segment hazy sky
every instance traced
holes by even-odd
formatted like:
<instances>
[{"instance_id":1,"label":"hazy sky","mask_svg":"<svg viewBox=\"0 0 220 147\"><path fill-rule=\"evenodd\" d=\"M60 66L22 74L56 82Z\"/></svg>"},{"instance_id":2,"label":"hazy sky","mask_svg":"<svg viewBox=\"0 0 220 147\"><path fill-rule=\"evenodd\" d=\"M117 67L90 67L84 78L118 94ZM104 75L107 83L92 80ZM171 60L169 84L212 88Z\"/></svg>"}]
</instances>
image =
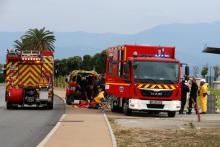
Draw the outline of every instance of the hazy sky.
<instances>
[{"instance_id":1,"label":"hazy sky","mask_svg":"<svg viewBox=\"0 0 220 147\"><path fill-rule=\"evenodd\" d=\"M37 27L42 27L44 26L53 31L81 31L103 33L107 32L120 33L135 33L161 24L178 23L188 23L207 22L220 21L220 0L0 0L0 31L25 31L30 28Z\"/></svg>"}]
</instances>

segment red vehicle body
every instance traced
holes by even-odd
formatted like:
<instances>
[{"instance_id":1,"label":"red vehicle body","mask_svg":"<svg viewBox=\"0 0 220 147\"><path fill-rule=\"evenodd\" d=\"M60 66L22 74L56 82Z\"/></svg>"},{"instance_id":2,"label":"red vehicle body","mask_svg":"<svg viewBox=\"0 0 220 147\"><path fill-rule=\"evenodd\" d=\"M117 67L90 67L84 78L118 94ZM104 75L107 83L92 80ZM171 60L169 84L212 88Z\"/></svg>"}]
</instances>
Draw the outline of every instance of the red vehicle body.
<instances>
[{"instance_id":1,"label":"red vehicle body","mask_svg":"<svg viewBox=\"0 0 220 147\"><path fill-rule=\"evenodd\" d=\"M108 96L111 100L112 111L117 111L122 109L126 115L130 115L133 110L137 110L152 111L156 113L161 111L168 112L168 117L175 117L176 111L179 111L181 103L180 102L181 95L180 74L180 68L181 64L175 57L175 47L159 46L133 45L124 45L120 46L112 47L106 50L107 55L106 68L106 84L105 88Z\"/></svg>"},{"instance_id":2,"label":"red vehicle body","mask_svg":"<svg viewBox=\"0 0 220 147\"><path fill-rule=\"evenodd\" d=\"M5 98L7 109L10 109L14 107L28 105L36 105L34 106L46 105L49 109L53 109L53 91L54 69L54 62L53 51L17 51L13 50L8 51L6 58L6 70L5 74L6 80L6 87Z\"/></svg>"}]
</instances>

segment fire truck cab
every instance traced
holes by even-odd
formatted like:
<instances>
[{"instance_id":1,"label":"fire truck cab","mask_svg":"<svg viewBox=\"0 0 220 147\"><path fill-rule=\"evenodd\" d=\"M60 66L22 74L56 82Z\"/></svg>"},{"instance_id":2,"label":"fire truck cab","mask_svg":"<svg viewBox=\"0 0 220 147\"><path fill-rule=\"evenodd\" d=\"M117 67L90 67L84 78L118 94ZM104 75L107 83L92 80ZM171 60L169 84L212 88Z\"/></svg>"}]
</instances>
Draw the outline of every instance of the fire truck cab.
<instances>
[{"instance_id":1,"label":"fire truck cab","mask_svg":"<svg viewBox=\"0 0 220 147\"><path fill-rule=\"evenodd\" d=\"M175 57L175 47L159 46L133 45L123 45L121 46L111 47L106 50L107 55L106 68L106 84L105 88L109 99L111 100L111 107L113 112L121 110L127 115L131 115L132 111L149 111L157 113L162 112L167 112L169 117L175 117L176 111L179 111L181 103L180 102L181 95L180 74L180 68L181 64Z\"/></svg>"},{"instance_id":2,"label":"fire truck cab","mask_svg":"<svg viewBox=\"0 0 220 147\"><path fill-rule=\"evenodd\" d=\"M7 109L10 109L19 106L24 107L24 105L34 105L38 107L41 105L46 105L49 109L53 109L53 88L54 72L54 68L53 51L32 51L34 50L26 51L17 51L13 50L8 51L6 58L6 87L5 98Z\"/></svg>"}]
</instances>

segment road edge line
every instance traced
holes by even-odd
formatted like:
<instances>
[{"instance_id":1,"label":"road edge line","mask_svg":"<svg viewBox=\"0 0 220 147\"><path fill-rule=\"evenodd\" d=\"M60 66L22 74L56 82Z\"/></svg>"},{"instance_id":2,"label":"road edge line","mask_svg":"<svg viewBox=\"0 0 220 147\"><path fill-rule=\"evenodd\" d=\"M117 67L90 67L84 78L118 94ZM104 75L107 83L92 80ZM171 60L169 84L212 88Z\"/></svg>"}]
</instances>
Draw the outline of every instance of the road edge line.
<instances>
[{"instance_id":1,"label":"road edge line","mask_svg":"<svg viewBox=\"0 0 220 147\"><path fill-rule=\"evenodd\" d=\"M66 103L66 102L65 98L63 98L60 96L56 94L53 94L56 96L64 102L65 105Z\"/></svg>"},{"instance_id":2,"label":"road edge line","mask_svg":"<svg viewBox=\"0 0 220 147\"><path fill-rule=\"evenodd\" d=\"M67 114L63 114L60 118L58 122L53 128L46 136L37 146L38 147L43 147L48 141L55 132L59 127L61 124L60 120L61 121L62 121L66 115Z\"/></svg>"},{"instance_id":3,"label":"road edge line","mask_svg":"<svg viewBox=\"0 0 220 147\"><path fill-rule=\"evenodd\" d=\"M117 147L117 144L116 139L111 126L109 121L105 113L104 112L104 117L107 124L108 129L111 137L112 143L112 147Z\"/></svg>"}]
</instances>

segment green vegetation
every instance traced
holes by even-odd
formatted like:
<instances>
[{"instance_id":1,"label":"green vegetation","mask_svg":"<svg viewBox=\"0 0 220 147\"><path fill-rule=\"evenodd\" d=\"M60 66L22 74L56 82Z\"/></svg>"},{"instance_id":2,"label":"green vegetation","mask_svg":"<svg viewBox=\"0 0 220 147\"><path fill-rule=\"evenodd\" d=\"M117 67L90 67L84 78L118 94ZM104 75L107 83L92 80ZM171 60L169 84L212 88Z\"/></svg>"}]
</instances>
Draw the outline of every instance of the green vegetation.
<instances>
[{"instance_id":1,"label":"green vegetation","mask_svg":"<svg viewBox=\"0 0 220 147\"><path fill-rule=\"evenodd\" d=\"M93 56L88 55L84 55L83 57L78 56L74 56L66 59L56 60L55 61L55 72L56 77L62 76L66 76L67 75L73 70L81 69L88 70L94 70L99 73L104 74L105 72L105 65L106 55L105 51L100 52L102 53L98 53Z\"/></svg>"},{"instance_id":2,"label":"green vegetation","mask_svg":"<svg viewBox=\"0 0 220 147\"><path fill-rule=\"evenodd\" d=\"M55 77L54 86L56 87L65 88L66 86L65 77L61 76L60 76L56 78Z\"/></svg>"},{"instance_id":3,"label":"green vegetation","mask_svg":"<svg viewBox=\"0 0 220 147\"><path fill-rule=\"evenodd\" d=\"M36 29L30 29L22 36L21 36L20 40L16 40L14 45L15 49L19 51L30 50L39 50L37 51L44 50L54 50L54 43L56 39L55 38L55 37L51 31L47 30L44 28L39 29L35 28Z\"/></svg>"},{"instance_id":4,"label":"green vegetation","mask_svg":"<svg viewBox=\"0 0 220 147\"><path fill-rule=\"evenodd\" d=\"M205 77L208 73L208 66L206 66L202 68L201 74L204 79Z\"/></svg>"},{"instance_id":5,"label":"green vegetation","mask_svg":"<svg viewBox=\"0 0 220 147\"><path fill-rule=\"evenodd\" d=\"M216 95L216 96L220 96L220 90L216 90L210 89L210 93Z\"/></svg>"},{"instance_id":6,"label":"green vegetation","mask_svg":"<svg viewBox=\"0 0 220 147\"><path fill-rule=\"evenodd\" d=\"M218 108L220 108L220 90L216 90L210 89L210 93L217 96L217 98L216 96L217 100L216 103Z\"/></svg>"}]
</instances>

